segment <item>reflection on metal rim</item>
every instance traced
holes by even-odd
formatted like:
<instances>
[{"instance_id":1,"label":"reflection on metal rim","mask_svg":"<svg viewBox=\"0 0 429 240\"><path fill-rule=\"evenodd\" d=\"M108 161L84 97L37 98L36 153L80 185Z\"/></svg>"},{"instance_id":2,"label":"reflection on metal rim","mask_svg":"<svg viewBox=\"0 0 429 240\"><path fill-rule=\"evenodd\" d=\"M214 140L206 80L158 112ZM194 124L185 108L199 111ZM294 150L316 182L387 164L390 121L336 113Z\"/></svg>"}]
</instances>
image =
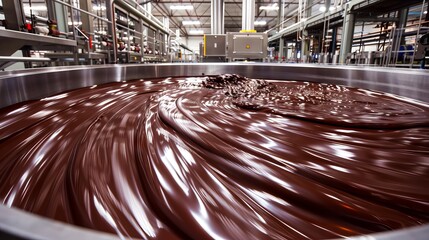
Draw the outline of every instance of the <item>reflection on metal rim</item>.
<instances>
[{"instance_id":1,"label":"reflection on metal rim","mask_svg":"<svg viewBox=\"0 0 429 240\"><path fill-rule=\"evenodd\" d=\"M254 78L322 82L364 88L386 92L422 101L429 102L429 72L424 70L375 68L355 67L307 65L296 65L249 63L237 63L233 64L223 63L202 64L156 64L134 65L110 65L74 67L51 68L32 70L25 70L0 74L0 108L26 100L37 99L72 89L110 82L116 82L133 79L182 76L213 75L227 73L235 73Z\"/></svg>"}]
</instances>

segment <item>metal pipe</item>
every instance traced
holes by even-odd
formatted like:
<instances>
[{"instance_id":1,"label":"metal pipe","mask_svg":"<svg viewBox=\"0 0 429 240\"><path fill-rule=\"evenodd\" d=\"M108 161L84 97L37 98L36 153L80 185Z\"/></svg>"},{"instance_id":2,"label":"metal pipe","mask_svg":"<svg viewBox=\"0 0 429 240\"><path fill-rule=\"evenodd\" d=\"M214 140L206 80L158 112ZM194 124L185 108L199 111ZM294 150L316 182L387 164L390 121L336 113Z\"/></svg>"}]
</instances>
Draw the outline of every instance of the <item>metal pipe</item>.
<instances>
[{"instance_id":1,"label":"metal pipe","mask_svg":"<svg viewBox=\"0 0 429 240\"><path fill-rule=\"evenodd\" d=\"M285 16L285 12L284 9L285 9L284 0L279 0L279 4L278 19L279 24L277 24L278 28L278 32L279 31L283 28L283 21Z\"/></svg>"},{"instance_id":2,"label":"metal pipe","mask_svg":"<svg viewBox=\"0 0 429 240\"><path fill-rule=\"evenodd\" d=\"M76 26L73 26L75 30L76 30L87 40L89 40L89 37Z\"/></svg>"},{"instance_id":3,"label":"metal pipe","mask_svg":"<svg viewBox=\"0 0 429 240\"><path fill-rule=\"evenodd\" d=\"M420 34L422 19L424 10L424 6L426 2L426 0L423 0L422 2L422 6L419 19L419 23L417 33L415 40L414 47L414 52L412 57L410 69L411 67L412 69L414 62L417 49L418 39ZM423 60L424 62L424 59Z\"/></svg>"},{"instance_id":4,"label":"metal pipe","mask_svg":"<svg viewBox=\"0 0 429 240\"><path fill-rule=\"evenodd\" d=\"M116 64L117 62L117 55L118 57L117 48L118 48L117 45L116 26L115 15L115 0L110 0L109 9L110 7L110 17L112 34L113 52L113 60L112 62Z\"/></svg>"},{"instance_id":5,"label":"metal pipe","mask_svg":"<svg viewBox=\"0 0 429 240\"><path fill-rule=\"evenodd\" d=\"M346 62L347 54L351 52L353 39L353 35L355 22L355 18L354 13L349 12L349 10L354 6L350 5L348 5L344 8L343 23L343 31L341 40L340 55L340 61L339 59L340 64L345 64Z\"/></svg>"},{"instance_id":6,"label":"metal pipe","mask_svg":"<svg viewBox=\"0 0 429 240\"><path fill-rule=\"evenodd\" d=\"M243 0L242 13L242 30L245 31L250 31L254 30L255 9L255 0Z\"/></svg>"},{"instance_id":7,"label":"metal pipe","mask_svg":"<svg viewBox=\"0 0 429 240\"><path fill-rule=\"evenodd\" d=\"M224 0L211 0L211 34L224 34Z\"/></svg>"}]
</instances>

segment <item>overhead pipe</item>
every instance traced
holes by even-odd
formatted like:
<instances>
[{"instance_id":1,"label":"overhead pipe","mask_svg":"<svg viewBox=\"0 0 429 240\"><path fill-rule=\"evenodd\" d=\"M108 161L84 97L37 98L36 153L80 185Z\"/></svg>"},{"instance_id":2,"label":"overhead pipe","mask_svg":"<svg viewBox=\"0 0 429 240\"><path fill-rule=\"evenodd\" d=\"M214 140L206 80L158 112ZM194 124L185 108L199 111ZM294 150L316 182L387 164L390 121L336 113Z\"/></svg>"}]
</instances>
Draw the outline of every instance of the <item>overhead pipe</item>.
<instances>
[{"instance_id":1,"label":"overhead pipe","mask_svg":"<svg viewBox=\"0 0 429 240\"><path fill-rule=\"evenodd\" d=\"M255 9L255 0L243 0L242 13L242 31L246 32L247 31L253 31L254 29Z\"/></svg>"},{"instance_id":2,"label":"overhead pipe","mask_svg":"<svg viewBox=\"0 0 429 240\"><path fill-rule=\"evenodd\" d=\"M283 27L283 23L285 15L285 7L284 0L279 0L279 4L278 19L278 31L280 31Z\"/></svg>"},{"instance_id":3,"label":"overhead pipe","mask_svg":"<svg viewBox=\"0 0 429 240\"><path fill-rule=\"evenodd\" d=\"M224 34L224 0L211 0L211 34Z\"/></svg>"}]
</instances>

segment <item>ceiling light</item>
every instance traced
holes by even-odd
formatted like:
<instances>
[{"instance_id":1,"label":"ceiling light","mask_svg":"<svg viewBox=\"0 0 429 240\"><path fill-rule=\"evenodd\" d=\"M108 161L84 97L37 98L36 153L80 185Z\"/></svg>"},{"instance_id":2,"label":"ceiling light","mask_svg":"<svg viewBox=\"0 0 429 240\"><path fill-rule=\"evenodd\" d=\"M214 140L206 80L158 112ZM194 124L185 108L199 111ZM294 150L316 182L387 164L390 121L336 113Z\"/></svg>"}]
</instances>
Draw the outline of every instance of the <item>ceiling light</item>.
<instances>
[{"instance_id":1,"label":"ceiling light","mask_svg":"<svg viewBox=\"0 0 429 240\"><path fill-rule=\"evenodd\" d=\"M204 31L202 30L190 30L189 34L194 35L203 35L204 33Z\"/></svg>"},{"instance_id":2,"label":"ceiling light","mask_svg":"<svg viewBox=\"0 0 429 240\"><path fill-rule=\"evenodd\" d=\"M319 9L319 11L324 12L326 11L326 7L325 6L321 6Z\"/></svg>"},{"instance_id":3,"label":"ceiling light","mask_svg":"<svg viewBox=\"0 0 429 240\"><path fill-rule=\"evenodd\" d=\"M183 23L181 24L186 25L196 25L201 24L200 21L196 20L195 21L193 20L186 20L181 22Z\"/></svg>"},{"instance_id":4,"label":"ceiling light","mask_svg":"<svg viewBox=\"0 0 429 240\"><path fill-rule=\"evenodd\" d=\"M192 10L194 8L193 5L171 5L170 8L172 10Z\"/></svg>"},{"instance_id":5,"label":"ceiling light","mask_svg":"<svg viewBox=\"0 0 429 240\"><path fill-rule=\"evenodd\" d=\"M329 11L333 11L337 8L333 6L332 6L330 8L329 6Z\"/></svg>"},{"instance_id":6,"label":"ceiling light","mask_svg":"<svg viewBox=\"0 0 429 240\"><path fill-rule=\"evenodd\" d=\"M428 13L428 12L427 10L422 13L426 14Z\"/></svg>"},{"instance_id":7,"label":"ceiling light","mask_svg":"<svg viewBox=\"0 0 429 240\"><path fill-rule=\"evenodd\" d=\"M279 6L277 4L273 4L273 5L264 6L260 6L260 8L258 9L263 10L270 11L274 11L279 9Z\"/></svg>"},{"instance_id":8,"label":"ceiling light","mask_svg":"<svg viewBox=\"0 0 429 240\"><path fill-rule=\"evenodd\" d=\"M254 25L262 26L267 24L267 22L265 21L256 21L255 20Z\"/></svg>"}]
</instances>

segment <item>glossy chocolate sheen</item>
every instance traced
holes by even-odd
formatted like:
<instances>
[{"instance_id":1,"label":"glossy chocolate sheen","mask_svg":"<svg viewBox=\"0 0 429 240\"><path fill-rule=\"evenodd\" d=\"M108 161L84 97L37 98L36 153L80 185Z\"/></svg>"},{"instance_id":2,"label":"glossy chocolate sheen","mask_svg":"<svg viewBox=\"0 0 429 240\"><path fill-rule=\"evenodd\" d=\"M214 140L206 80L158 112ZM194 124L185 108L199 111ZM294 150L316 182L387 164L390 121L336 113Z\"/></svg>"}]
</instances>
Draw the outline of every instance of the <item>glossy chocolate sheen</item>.
<instances>
[{"instance_id":1,"label":"glossy chocolate sheen","mask_svg":"<svg viewBox=\"0 0 429 240\"><path fill-rule=\"evenodd\" d=\"M314 239L344 237L403 228L426 223L429 218L429 105L388 94L340 86L304 82L255 80L233 75L142 80L108 84L79 89L39 100L17 104L0 110L0 198L3 204L20 208L30 212L69 223L126 237L149 239Z\"/></svg>"}]
</instances>

